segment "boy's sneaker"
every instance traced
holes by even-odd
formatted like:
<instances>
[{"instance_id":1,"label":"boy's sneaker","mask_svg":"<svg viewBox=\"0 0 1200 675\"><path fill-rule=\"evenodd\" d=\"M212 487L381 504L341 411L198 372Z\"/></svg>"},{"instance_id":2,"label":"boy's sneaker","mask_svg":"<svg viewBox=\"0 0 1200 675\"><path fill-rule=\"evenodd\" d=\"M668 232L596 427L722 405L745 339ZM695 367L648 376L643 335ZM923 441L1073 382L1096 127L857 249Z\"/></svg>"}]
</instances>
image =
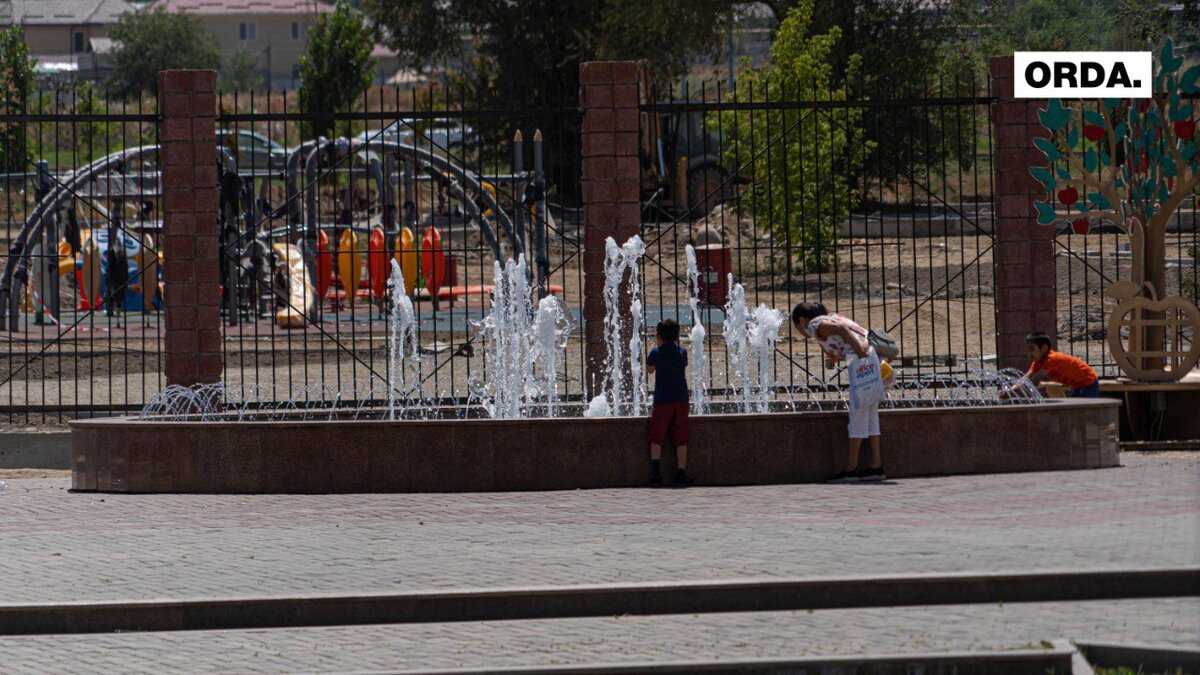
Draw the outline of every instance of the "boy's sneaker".
<instances>
[{"instance_id":1,"label":"boy's sneaker","mask_svg":"<svg viewBox=\"0 0 1200 675\"><path fill-rule=\"evenodd\" d=\"M663 479L660 473L654 472L651 476L649 480L649 485L653 487L660 487L663 483Z\"/></svg>"},{"instance_id":2,"label":"boy's sneaker","mask_svg":"<svg viewBox=\"0 0 1200 675\"><path fill-rule=\"evenodd\" d=\"M694 485L694 479L693 479L687 475L685 470L680 469L675 472L673 483L673 487L684 488Z\"/></svg>"},{"instance_id":3,"label":"boy's sneaker","mask_svg":"<svg viewBox=\"0 0 1200 675\"><path fill-rule=\"evenodd\" d=\"M826 483L843 483L858 482L860 479L858 472L842 471L836 475L826 480Z\"/></svg>"},{"instance_id":4,"label":"boy's sneaker","mask_svg":"<svg viewBox=\"0 0 1200 675\"><path fill-rule=\"evenodd\" d=\"M863 482L876 481L874 482L886 480L886 475L881 466L873 468L863 468L858 474L858 479Z\"/></svg>"}]
</instances>

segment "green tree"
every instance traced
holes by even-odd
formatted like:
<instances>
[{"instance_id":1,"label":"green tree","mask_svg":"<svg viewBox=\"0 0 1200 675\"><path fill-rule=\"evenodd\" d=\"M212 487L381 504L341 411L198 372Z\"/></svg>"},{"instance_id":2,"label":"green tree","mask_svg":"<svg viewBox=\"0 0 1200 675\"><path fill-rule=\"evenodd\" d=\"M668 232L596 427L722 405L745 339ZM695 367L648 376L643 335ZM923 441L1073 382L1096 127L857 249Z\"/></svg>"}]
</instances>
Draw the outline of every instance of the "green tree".
<instances>
[{"instance_id":1,"label":"green tree","mask_svg":"<svg viewBox=\"0 0 1200 675\"><path fill-rule=\"evenodd\" d=\"M251 91L261 86L263 79L256 60L245 48L239 47L221 68L218 73L218 89L228 92Z\"/></svg>"},{"instance_id":2,"label":"green tree","mask_svg":"<svg viewBox=\"0 0 1200 675\"><path fill-rule=\"evenodd\" d=\"M374 41L371 33L358 14L344 3L339 3L334 12L321 15L309 31L306 53L300 57L300 74L301 84L298 95L299 108L306 113L331 113L351 109L373 81L376 60L372 56ZM309 136L331 135L335 125L330 121L313 121L307 125Z\"/></svg>"},{"instance_id":3,"label":"green tree","mask_svg":"<svg viewBox=\"0 0 1200 675\"><path fill-rule=\"evenodd\" d=\"M826 111L782 110L725 111L711 114L707 124L724 132L723 161L749 174L753 181L748 202L756 223L767 227L778 243L786 244L803 273L828 271L837 264L836 238L841 224L860 199L851 185L875 144L862 139L862 113L860 108L839 108ZM760 69L747 71L741 77L732 102L751 102L804 100L847 101L847 88L835 85L834 54L842 34L836 25L821 35L810 35L813 0L802 0L790 9L779 28L771 52L771 64ZM860 59L850 54L846 61L846 73L855 77Z\"/></svg>"},{"instance_id":4,"label":"green tree","mask_svg":"<svg viewBox=\"0 0 1200 675\"><path fill-rule=\"evenodd\" d=\"M172 69L218 69L221 61L215 36L203 26L199 19L188 14L164 12L161 7L148 12L124 14L110 32L115 45L112 57L114 72L111 79L112 91L119 95L135 96L145 92L157 93L158 71Z\"/></svg>"},{"instance_id":5,"label":"green tree","mask_svg":"<svg viewBox=\"0 0 1200 675\"><path fill-rule=\"evenodd\" d=\"M114 123L98 121L87 121L78 123L77 129L78 149L84 161L90 161L110 150L115 150L120 148L110 148L107 142L116 127ZM75 91L74 108L75 113L81 115L101 114L105 112L104 106L96 93L95 88L90 82L85 81L78 84Z\"/></svg>"},{"instance_id":6,"label":"green tree","mask_svg":"<svg viewBox=\"0 0 1200 675\"><path fill-rule=\"evenodd\" d=\"M0 93L3 115L18 115L26 112L33 91L34 79L34 61L31 57L21 29L15 26L0 32ZM25 124L20 122L0 122L0 167L5 171L23 171L27 160L28 150Z\"/></svg>"}]
</instances>

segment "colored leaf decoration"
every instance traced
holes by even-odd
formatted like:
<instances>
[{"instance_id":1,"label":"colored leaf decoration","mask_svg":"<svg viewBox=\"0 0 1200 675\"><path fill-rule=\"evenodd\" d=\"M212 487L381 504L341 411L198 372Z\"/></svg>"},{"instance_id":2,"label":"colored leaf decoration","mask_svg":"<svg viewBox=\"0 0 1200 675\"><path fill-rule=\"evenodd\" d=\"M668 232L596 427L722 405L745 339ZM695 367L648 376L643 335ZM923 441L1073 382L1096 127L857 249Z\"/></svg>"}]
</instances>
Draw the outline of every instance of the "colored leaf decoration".
<instances>
[{"instance_id":1,"label":"colored leaf decoration","mask_svg":"<svg viewBox=\"0 0 1200 675\"><path fill-rule=\"evenodd\" d=\"M1085 168L1089 173L1093 173L1096 171L1098 164L1098 155L1095 148L1090 148L1085 152L1084 159L1084 164Z\"/></svg>"},{"instance_id":2,"label":"colored leaf decoration","mask_svg":"<svg viewBox=\"0 0 1200 675\"><path fill-rule=\"evenodd\" d=\"M1035 202L1035 206L1038 212L1037 223L1044 225L1050 225L1056 220L1056 214L1054 208L1051 204L1043 202Z\"/></svg>"},{"instance_id":3,"label":"colored leaf decoration","mask_svg":"<svg viewBox=\"0 0 1200 675\"><path fill-rule=\"evenodd\" d=\"M1200 65L1196 65L1187 69L1180 78L1178 87L1183 93L1200 93Z\"/></svg>"},{"instance_id":4,"label":"colored leaf decoration","mask_svg":"<svg viewBox=\"0 0 1200 675\"><path fill-rule=\"evenodd\" d=\"M1074 149L1078 148L1080 132L1078 126L1072 126L1069 130L1067 135L1066 142L1067 147Z\"/></svg>"},{"instance_id":5,"label":"colored leaf decoration","mask_svg":"<svg viewBox=\"0 0 1200 675\"><path fill-rule=\"evenodd\" d=\"M1180 149L1180 155L1184 160L1189 161L1197 155L1197 147L1195 141L1190 141L1182 146Z\"/></svg>"},{"instance_id":6,"label":"colored leaf decoration","mask_svg":"<svg viewBox=\"0 0 1200 675\"><path fill-rule=\"evenodd\" d=\"M1159 55L1159 59L1163 72L1168 73L1175 73L1183 63L1183 58L1174 56L1173 41L1168 37L1164 43Z\"/></svg>"},{"instance_id":7,"label":"colored leaf decoration","mask_svg":"<svg viewBox=\"0 0 1200 675\"><path fill-rule=\"evenodd\" d=\"M1039 119L1043 126L1052 131L1057 131L1067 126L1071 120L1071 114L1070 110L1063 107L1060 99L1049 99L1047 110L1039 110L1038 115Z\"/></svg>"},{"instance_id":8,"label":"colored leaf decoration","mask_svg":"<svg viewBox=\"0 0 1200 675\"><path fill-rule=\"evenodd\" d=\"M1057 175L1060 180L1067 181L1071 179L1070 172L1063 166L1059 166L1056 171Z\"/></svg>"},{"instance_id":9,"label":"colored leaf decoration","mask_svg":"<svg viewBox=\"0 0 1200 675\"><path fill-rule=\"evenodd\" d=\"M1112 167L1112 160L1110 156L1106 151L1100 150L1098 154L1101 161L1101 165L1107 167Z\"/></svg>"},{"instance_id":10,"label":"colored leaf decoration","mask_svg":"<svg viewBox=\"0 0 1200 675\"><path fill-rule=\"evenodd\" d=\"M1176 176L1176 167L1175 162L1166 156L1162 156L1159 161L1162 168L1162 175L1166 178L1172 178Z\"/></svg>"},{"instance_id":11,"label":"colored leaf decoration","mask_svg":"<svg viewBox=\"0 0 1200 675\"><path fill-rule=\"evenodd\" d=\"M1101 193L1088 193L1087 198L1088 202L1093 205L1097 209L1110 209L1112 206L1108 199Z\"/></svg>"},{"instance_id":12,"label":"colored leaf decoration","mask_svg":"<svg viewBox=\"0 0 1200 675\"><path fill-rule=\"evenodd\" d=\"M1115 139L1118 143L1124 139L1126 135L1128 130L1128 125L1124 122L1120 122L1114 129L1114 135Z\"/></svg>"},{"instance_id":13,"label":"colored leaf decoration","mask_svg":"<svg viewBox=\"0 0 1200 675\"><path fill-rule=\"evenodd\" d=\"M1085 122L1091 124L1103 127L1106 124L1105 119L1100 113L1090 109L1088 110L1084 110L1083 115Z\"/></svg>"},{"instance_id":14,"label":"colored leaf decoration","mask_svg":"<svg viewBox=\"0 0 1200 675\"><path fill-rule=\"evenodd\" d=\"M1035 146L1044 153L1048 162L1054 162L1061 158L1062 155L1054 144L1051 139L1037 138L1033 141Z\"/></svg>"},{"instance_id":15,"label":"colored leaf decoration","mask_svg":"<svg viewBox=\"0 0 1200 675\"><path fill-rule=\"evenodd\" d=\"M1170 118L1173 121L1180 121L1190 119L1192 115L1193 108L1195 107L1191 103L1171 109Z\"/></svg>"},{"instance_id":16,"label":"colored leaf decoration","mask_svg":"<svg viewBox=\"0 0 1200 675\"><path fill-rule=\"evenodd\" d=\"M1050 170L1043 167L1032 167L1028 170L1032 176L1042 184L1047 191L1053 190L1056 186L1056 182Z\"/></svg>"}]
</instances>

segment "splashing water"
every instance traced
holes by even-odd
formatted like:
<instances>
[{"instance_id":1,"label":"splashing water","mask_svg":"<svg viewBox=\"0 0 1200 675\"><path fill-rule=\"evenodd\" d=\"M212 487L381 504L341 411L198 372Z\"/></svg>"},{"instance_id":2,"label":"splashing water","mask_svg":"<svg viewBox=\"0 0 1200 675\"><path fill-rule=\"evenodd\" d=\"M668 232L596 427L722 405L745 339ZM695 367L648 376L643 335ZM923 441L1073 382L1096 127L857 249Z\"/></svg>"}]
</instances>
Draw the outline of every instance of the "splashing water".
<instances>
[{"instance_id":1,"label":"splashing water","mask_svg":"<svg viewBox=\"0 0 1200 675\"><path fill-rule=\"evenodd\" d=\"M723 338L726 345L727 359L730 371L730 383L733 388L740 389L739 397L743 412L750 412L751 388L751 380L749 372L749 342L748 335L749 319L745 297L745 291L742 285L733 283L733 276L729 273L730 292L724 309Z\"/></svg>"},{"instance_id":2,"label":"splashing water","mask_svg":"<svg viewBox=\"0 0 1200 675\"><path fill-rule=\"evenodd\" d=\"M388 411L377 407L385 396L384 385L377 379L357 381L335 389L324 383L309 385L291 383L267 385L217 383L187 387L172 384L151 397L137 418L146 421L215 421L330 420L367 415L387 416ZM997 371L974 368L968 372L955 375L931 374L906 378L898 375L887 399L881 405L882 409L1030 405L1046 402L1037 387L1023 377L1024 373L1009 368ZM788 388L796 410L838 411L847 409L846 390L817 383L800 383ZM603 395L593 399L583 414L589 417L607 417L615 413ZM408 417L430 417L433 410L398 410ZM460 417L466 415L466 408L440 410ZM709 415L717 404L709 401ZM735 402L739 410L745 406Z\"/></svg>"},{"instance_id":3,"label":"splashing water","mask_svg":"<svg viewBox=\"0 0 1200 675\"><path fill-rule=\"evenodd\" d=\"M533 332L536 348L536 359L541 372L543 384L541 393L546 398L547 406L546 416L554 417L556 413L555 403L558 397L557 386L558 365L561 353L565 353L567 343L574 326L563 303L555 296L547 295L539 301Z\"/></svg>"},{"instance_id":4,"label":"splashing water","mask_svg":"<svg viewBox=\"0 0 1200 675\"><path fill-rule=\"evenodd\" d=\"M780 339L780 329L785 317L781 312L761 304L752 311L747 308L744 286L734 283L731 273L728 278L731 290L725 309L726 316L724 324L723 337L726 345L731 372L731 382L738 390L738 400L743 412L768 412L772 384L770 372L775 345ZM756 377L751 377L751 356L756 370Z\"/></svg>"},{"instance_id":5,"label":"splashing water","mask_svg":"<svg viewBox=\"0 0 1200 675\"><path fill-rule=\"evenodd\" d=\"M420 357L416 331L416 319L413 305L405 287L402 269L394 258L391 262L391 273L387 283L390 290L392 310L389 320L388 385L388 419L395 419L396 392L405 379L405 346L411 344L411 353L408 358L414 366L419 365Z\"/></svg>"},{"instance_id":6,"label":"splashing water","mask_svg":"<svg viewBox=\"0 0 1200 675\"><path fill-rule=\"evenodd\" d=\"M642 305L638 263L645 251L645 244L639 236L635 235L619 247L611 236L606 241L604 302L605 306L604 332L607 349L605 392L611 414L620 414L625 408L634 416L641 416L646 396L643 369ZM621 303L623 296L629 298L629 309L622 312ZM630 335L627 341L621 340L624 333Z\"/></svg>"},{"instance_id":7,"label":"splashing water","mask_svg":"<svg viewBox=\"0 0 1200 675\"><path fill-rule=\"evenodd\" d=\"M532 304L533 292L524 255L514 262L511 258L503 267L497 260L493 268L494 296L491 310L479 325L483 339L487 379L478 388L478 397L492 418L514 419L528 416L531 402L541 396L547 400L548 414L554 415L556 392L557 368L573 327L565 308L555 296L547 296L538 302L536 315Z\"/></svg>"},{"instance_id":8,"label":"splashing water","mask_svg":"<svg viewBox=\"0 0 1200 675\"><path fill-rule=\"evenodd\" d=\"M692 412L696 414L705 414L705 398L707 390L707 374L705 344L706 333L699 308L699 274L694 247L689 243L686 247L689 299L692 318L692 327L689 334L691 350L690 356L691 374L691 391Z\"/></svg>"},{"instance_id":9,"label":"splashing water","mask_svg":"<svg viewBox=\"0 0 1200 675\"><path fill-rule=\"evenodd\" d=\"M751 314L748 335L749 349L753 354L756 366L758 379L753 403L756 412L769 412L769 395L772 383L770 377L770 373L775 347L780 339L780 329L784 320L783 312L759 304Z\"/></svg>"},{"instance_id":10,"label":"splashing water","mask_svg":"<svg viewBox=\"0 0 1200 675\"><path fill-rule=\"evenodd\" d=\"M612 415L612 410L605 395L601 394L596 396L590 401L588 406L585 411L584 416L589 418L608 417Z\"/></svg>"}]
</instances>

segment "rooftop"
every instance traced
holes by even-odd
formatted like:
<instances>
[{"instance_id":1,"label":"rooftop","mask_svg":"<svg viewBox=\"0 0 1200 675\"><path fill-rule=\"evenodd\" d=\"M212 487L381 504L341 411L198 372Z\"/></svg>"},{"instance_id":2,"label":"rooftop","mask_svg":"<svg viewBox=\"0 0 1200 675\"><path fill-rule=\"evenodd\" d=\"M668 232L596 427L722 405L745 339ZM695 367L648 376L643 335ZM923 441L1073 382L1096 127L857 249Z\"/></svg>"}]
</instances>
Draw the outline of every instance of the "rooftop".
<instances>
[{"instance_id":1,"label":"rooftop","mask_svg":"<svg viewBox=\"0 0 1200 675\"><path fill-rule=\"evenodd\" d=\"M125 0L11 0L0 4L0 25L104 25L115 24L121 15L133 11L134 7Z\"/></svg>"},{"instance_id":2,"label":"rooftop","mask_svg":"<svg viewBox=\"0 0 1200 675\"><path fill-rule=\"evenodd\" d=\"M153 4L153 8L161 8L166 11L202 15L254 14L252 15L279 14L298 15L333 12L334 8L330 5L319 0L159 0Z\"/></svg>"}]
</instances>

